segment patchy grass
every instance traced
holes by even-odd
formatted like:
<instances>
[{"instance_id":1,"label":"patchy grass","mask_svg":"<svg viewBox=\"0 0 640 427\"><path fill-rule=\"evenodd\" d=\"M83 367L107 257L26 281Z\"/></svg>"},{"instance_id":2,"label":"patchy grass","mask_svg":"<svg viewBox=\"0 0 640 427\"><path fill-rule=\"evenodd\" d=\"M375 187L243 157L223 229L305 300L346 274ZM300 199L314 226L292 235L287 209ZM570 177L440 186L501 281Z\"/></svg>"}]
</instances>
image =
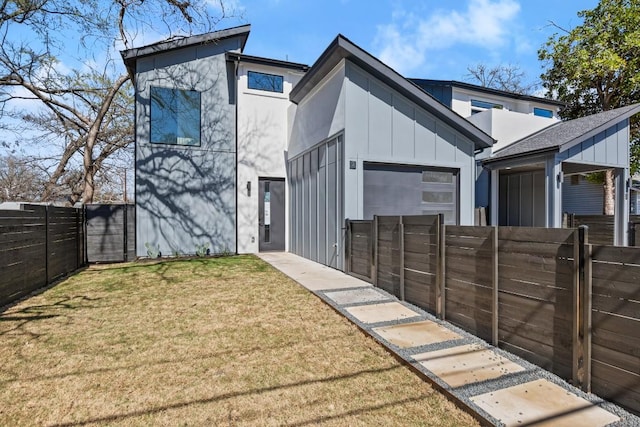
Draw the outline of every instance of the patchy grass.
<instances>
[{"instance_id":1,"label":"patchy grass","mask_svg":"<svg viewBox=\"0 0 640 427\"><path fill-rule=\"evenodd\" d=\"M379 425L414 425L445 426L476 425L474 420L396 361L377 344L311 294L254 256L183 260L165 262L93 266L49 290L0 313L0 425L76 426L95 424L124 425Z\"/></svg>"}]
</instances>

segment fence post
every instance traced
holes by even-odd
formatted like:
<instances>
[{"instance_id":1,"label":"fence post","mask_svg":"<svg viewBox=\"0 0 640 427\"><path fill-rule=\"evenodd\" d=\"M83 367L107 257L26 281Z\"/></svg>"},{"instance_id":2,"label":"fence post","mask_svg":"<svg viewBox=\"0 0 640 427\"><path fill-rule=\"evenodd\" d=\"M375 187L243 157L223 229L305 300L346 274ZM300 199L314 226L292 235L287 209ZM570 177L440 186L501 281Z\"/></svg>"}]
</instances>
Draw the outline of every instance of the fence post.
<instances>
[{"instance_id":1,"label":"fence post","mask_svg":"<svg viewBox=\"0 0 640 427\"><path fill-rule=\"evenodd\" d=\"M585 374L586 350L586 338L590 333L590 324L585 317L587 302L590 298L586 293L585 287L587 279L585 275L586 264L585 259L585 247L588 237L588 227L581 226L573 232L574 256L572 306L572 351L573 355L572 368L572 378L574 386L578 387L582 389L587 386ZM586 330L589 323L589 331Z\"/></svg>"},{"instance_id":2,"label":"fence post","mask_svg":"<svg viewBox=\"0 0 640 427\"><path fill-rule=\"evenodd\" d=\"M378 263L378 216L374 214L373 225L373 231L372 235L373 245L373 250L372 281L374 286L378 287L378 267L377 269Z\"/></svg>"},{"instance_id":3,"label":"fence post","mask_svg":"<svg viewBox=\"0 0 640 427\"><path fill-rule=\"evenodd\" d=\"M582 283L581 282L582 318L582 326L581 330L583 343L583 353L581 377L581 387L583 391L591 393L591 341L592 337L591 333L592 327L592 247L588 242L588 232L589 230L587 226L581 226L579 230L580 234L580 239L581 255L580 259L581 263L581 270L580 275Z\"/></svg>"},{"instance_id":4,"label":"fence post","mask_svg":"<svg viewBox=\"0 0 640 427\"><path fill-rule=\"evenodd\" d=\"M579 287L580 281L579 277L580 273L580 233L576 228L573 232L573 265L572 288L572 313L571 317L572 321L572 382L575 387L580 387L579 369L580 359L583 354L580 337L580 296Z\"/></svg>"},{"instance_id":5,"label":"fence post","mask_svg":"<svg viewBox=\"0 0 640 427\"><path fill-rule=\"evenodd\" d=\"M49 206L45 204L45 270L46 284L49 285L49 261L50 251L49 244L50 240L49 231Z\"/></svg>"},{"instance_id":6,"label":"fence post","mask_svg":"<svg viewBox=\"0 0 640 427\"><path fill-rule=\"evenodd\" d=\"M351 250L352 252L351 243L352 239L351 232L352 232L349 219L347 218L345 221L345 231L346 229L345 238L345 242L344 246L345 250L345 272L350 275L351 272ZM125 259L126 257L126 233L125 235ZM126 229L126 219L125 221L125 231ZM125 213L125 219L126 217L126 211Z\"/></svg>"},{"instance_id":7,"label":"fence post","mask_svg":"<svg viewBox=\"0 0 640 427\"><path fill-rule=\"evenodd\" d=\"M498 289L499 281L498 261L499 243L499 235L497 226L493 226L491 234L492 236L492 281L492 344L497 347L499 343L499 288Z\"/></svg>"},{"instance_id":8,"label":"fence post","mask_svg":"<svg viewBox=\"0 0 640 427\"><path fill-rule=\"evenodd\" d=\"M400 298L403 302L405 299L405 263L404 258L405 254L404 243L404 231L403 216L399 216L399 226L398 230L399 234L399 241L400 263L400 270L399 274L400 286Z\"/></svg>"},{"instance_id":9,"label":"fence post","mask_svg":"<svg viewBox=\"0 0 640 427\"><path fill-rule=\"evenodd\" d=\"M445 242L445 231L444 218L443 214L438 214L437 227L437 264L436 287L436 313L439 318L445 320L445 255L446 255L445 251L446 247Z\"/></svg>"},{"instance_id":10,"label":"fence post","mask_svg":"<svg viewBox=\"0 0 640 427\"><path fill-rule=\"evenodd\" d=\"M80 209L78 208L74 208L75 216L76 241L76 254L75 258L76 264L76 271L80 266L80 260L79 262L80 256L81 245L80 236Z\"/></svg>"}]
</instances>

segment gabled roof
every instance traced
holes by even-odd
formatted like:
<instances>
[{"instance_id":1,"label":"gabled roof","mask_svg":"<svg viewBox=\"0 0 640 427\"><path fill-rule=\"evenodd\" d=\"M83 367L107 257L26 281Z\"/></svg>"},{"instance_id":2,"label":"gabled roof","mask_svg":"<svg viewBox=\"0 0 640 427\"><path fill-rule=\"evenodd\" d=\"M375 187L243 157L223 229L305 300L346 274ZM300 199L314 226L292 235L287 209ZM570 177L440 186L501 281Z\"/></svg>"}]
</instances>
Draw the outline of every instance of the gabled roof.
<instances>
[{"instance_id":1,"label":"gabled roof","mask_svg":"<svg viewBox=\"0 0 640 427\"><path fill-rule=\"evenodd\" d=\"M394 70L340 34L334 40L322 54L303 78L296 85L290 93L290 100L297 104L321 82L324 77L329 73L344 59L351 61L405 96L438 118L456 129L474 142L477 148L484 148L492 146L495 140L490 136L444 105L413 83L402 76Z\"/></svg>"},{"instance_id":2,"label":"gabled roof","mask_svg":"<svg viewBox=\"0 0 640 427\"><path fill-rule=\"evenodd\" d=\"M524 156L546 152L560 151L583 141L604 131L617 123L629 118L640 111L640 103L607 111L580 118L554 124L507 146L495 152L490 158L486 159L483 163L489 163L504 159Z\"/></svg>"},{"instance_id":3,"label":"gabled roof","mask_svg":"<svg viewBox=\"0 0 640 427\"><path fill-rule=\"evenodd\" d=\"M192 36L166 41L159 42L141 47L124 50L120 52L128 71L131 75L135 74L135 60L147 56L182 48L197 45L202 45L210 43L214 43L221 40L236 37L240 38L241 42L241 51L244 50L251 27L250 24L226 29L198 35Z\"/></svg>"},{"instance_id":4,"label":"gabled roof","mask_svg":"<svg viewBox=\"0 0 640 427\"><path fill-rule=\"evenodd\" d=\"M563 107L567 104L563 102L551 99L522 94L491 88L453 80L436 80L428 79L410 78L409 80L422 87L423 85L428 86L451 87L455 87L472 91L516 99L555 105L559 107Z\"/></svg>"},{"instance_id":5,"label":"gabled roof","mask_svg":"<svg viewBox=\"0 0 640 427\"><path fill-rule=\"evenodd\" d=\"M226 59L229 61L235 61L271 66L292 69L306 72L309 68L309 66L305 64L291 62L268 58L247 55L235 52L226 52Z\"/></svg>"}]
</instances>

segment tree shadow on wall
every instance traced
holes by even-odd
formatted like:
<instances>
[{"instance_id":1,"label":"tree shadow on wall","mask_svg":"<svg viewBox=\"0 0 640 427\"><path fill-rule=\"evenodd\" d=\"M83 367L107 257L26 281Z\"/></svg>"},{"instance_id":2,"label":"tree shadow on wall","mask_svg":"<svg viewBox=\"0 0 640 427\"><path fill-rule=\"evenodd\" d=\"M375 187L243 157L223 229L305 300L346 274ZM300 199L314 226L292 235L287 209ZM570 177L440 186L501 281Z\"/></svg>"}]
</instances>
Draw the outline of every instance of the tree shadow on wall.
<instances>
[{"instance_id":1,"label":"tree shadow on wall","mask_svg":"<svg viewBox=\"0 0 640 427\"><path fill-rule=\"evenodd\" d=\"M224 54L212 59L195 61L189 64L176 64L156 71L153 79L145 80L138 89L138 120L136 158L136 198L138 225L137 251L139 255L146 253L146 244L154 247L163 255L180 255L196 253L199 246L205 245L212 253L235 252L236 205L235 200L236 159L235 146L235 86L229 83L236 76L231 65L224 62ZM158 86L197 91L201 94L200 145L175 145L150 143L150 111L152 107L149 95L151 86Z\"/></svg>"}]
</instances>

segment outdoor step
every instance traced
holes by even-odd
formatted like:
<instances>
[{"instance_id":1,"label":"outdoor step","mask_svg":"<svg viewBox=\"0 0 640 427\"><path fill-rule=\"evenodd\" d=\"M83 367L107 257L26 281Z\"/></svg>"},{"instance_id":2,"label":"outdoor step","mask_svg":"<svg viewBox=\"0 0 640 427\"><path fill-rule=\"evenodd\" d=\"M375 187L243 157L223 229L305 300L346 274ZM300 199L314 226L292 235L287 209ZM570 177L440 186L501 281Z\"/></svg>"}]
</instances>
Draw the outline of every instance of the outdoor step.
<instances>
[{"instance_id":1,"label":"outdoor step","mask_svg":"<svg viewBox=\"0 0 640 427\"><path fill-rule=\"evenodd\" d=\"M619 417L545 379L540 379L472 397L471 400L482 409L508 426L537 426L572 427L576 426L589 427L595 427L604 426L614 422L619 421Z\"/></svg>"},{"instance_id":2,"label":"outdoor step","mask_svg":"<svg viewBox=\"0 0 640 427\"><path fill-rule=\"evenodd\" d=\"M374 328L373 331L389 342L401 348L408 348L439 343L463 338L460 335L432 321L427 320L417 322Z\"/></svg>"},{"instance_id":3,"label":"outdoor step","mask_svg":"<svg viewBox=\"0 0 640 427\"><path fill-rule=\"evenodd\" d=\"M497 378L511 373L522 372L524 368L490 349L478 344L468 344L466 345L458 346L414 355L412 358L452 387L458 387L478 382Z\"/></svg>"},{"instance_id":4,"label":"outdoor step","mask_svg":"<svg viewBox=\"0 0 640 427\"><path fill-rule=\"evenodd\" d=\"M325 293L326 296L337 304L344 305L349 305L362 303L375 302L389 300L389 296L381 293L373 288L361 288L359 289L353 289L340 291L328 292Z\"/></svg>"},{"instance_id":5,"label":"outdoor step","mask_svg":"<svg viewBox=\"0 0 640 427\"><path fill-rule=\"evenodd\" d=\"M411 310L398 302L389 302L391 303L374 304L362 306L349 307L345 308L347 312L360 321L367 324L392 321L396 321L420 316L416 311Z\"/></svg>"}]
</instances>

